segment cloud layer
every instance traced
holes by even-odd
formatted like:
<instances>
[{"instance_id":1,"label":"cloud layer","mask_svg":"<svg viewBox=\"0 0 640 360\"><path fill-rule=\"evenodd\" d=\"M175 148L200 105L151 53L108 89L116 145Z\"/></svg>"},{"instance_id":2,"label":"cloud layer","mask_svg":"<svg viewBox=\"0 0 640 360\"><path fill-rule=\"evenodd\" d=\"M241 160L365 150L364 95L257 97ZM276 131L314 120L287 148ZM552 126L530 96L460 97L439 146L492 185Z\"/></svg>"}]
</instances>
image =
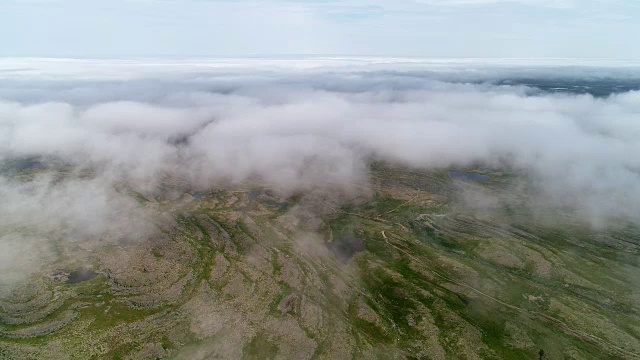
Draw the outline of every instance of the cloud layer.
<instances>
[{"instance_id":1,"label":"cloud layer","mask_svg":"<svg viewBox=\"0 0 640 360\"><path fill-rule=\"evenodd\" d=\"M630 70L622 66L601 68L506 65L434 64L403 62L343 62L311 60L297 63L285 60L252 67L251 62L215 64L173 63L158 68L141 62L120 62L97 64L62 61L26 62L27 68L10 71L10 62L5 60L0 92L0 160L38 158L65 166L68 175L62 179L41 178L25 183L3 178L0 186L3 239L15 238L15 229L35 225L36 235L61 231L65 236L104 237L113 224L137 217L144 223L144 214L138 214L134 202L114 190L116 183L152 193L166 176L178 176L195 188L214 187L222 183L259 180L288 191L315 186L336 186L367 181L367 163L372 160L383 160L422 169L462 167L478 163L493 165L506 164L530 176L541 190L540 196L580 210L593 219L620 217L637 220L640 212L640 142L640 92L630 91L599 98L586 94L548 93L526 87L492 85L520 71L542 78L582 79L587 72L590 79L607 78L608 82L627 79ZM3 247L17 242L3 240Z\"/></svg>"}]
</instances>

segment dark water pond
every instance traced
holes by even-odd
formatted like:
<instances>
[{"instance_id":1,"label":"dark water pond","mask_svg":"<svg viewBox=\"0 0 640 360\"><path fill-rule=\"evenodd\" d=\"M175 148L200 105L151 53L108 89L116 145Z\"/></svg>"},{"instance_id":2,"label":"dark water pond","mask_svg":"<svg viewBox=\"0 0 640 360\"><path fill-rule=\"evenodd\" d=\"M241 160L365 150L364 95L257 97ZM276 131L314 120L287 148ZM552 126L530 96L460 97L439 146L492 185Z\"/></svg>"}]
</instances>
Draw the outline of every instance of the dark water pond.
<instances>
[{"instance_id":1,"label":"dark water pond","mask_svg":"<svg viewBox=\"0 0 640 360\"><path fill-rule=\"evenodd\" d=\"M34 159L22 159L18 160L15 160L15 166L18 170L29 169L33 169L42 168L43 164L39 161Z\"/></svg>"},{"instance_id":2,"label":"dark water pond","mask_svg":"<svg viewBox=\"0 0 640 360\"><path fill-rule=\"evenodd\" d=\"M482 174L473 172L451 171L448 173L449 177L455 180L463 181L468 182L485 182L490 180L489 176Z\"/></svg>"},{"instance_id":3,"label":"dark water pond","mask_svg":"<svg viewBox=\"0 0 640 360\"><path fill-rule=\"evenodd\" d=\"M268 205L277 207L281 210L285 210L288 208L289 204L288 202L277 202L273 200L267 200L264 202Z\"/></svg>"},{"instance_id":4,"label":"dark water pond","mask_svg":"<svg viewBox=\"0 0 640 360\"><path fill-rule=\"evenodd\" d=\"M0 161L0 171L12 173L15 173L16 171L20 171L44 168L44 164L37 159L16 159L12 160Z\"/></svg>"},{"instance_id":5,"label":"dark water pond","mask_svg":"<svg viewBox=\"0 0 640 360\"><path fill-rule=\"evenodd\" d=\"M347 234L339 237L332 242L328 244L328 248L334 253L339 260L345 263L350 259L357 253L364 251L365 249L364 241L352 235Z\"/></svg>"},{"instance_id":6,"label":"dark water pond","mask_svg":"<svg viewBox=\"0 0 640 360\"><path fill-rule=\"evenodd\" d=\"M67 283L70 284L74 284L90 280L98 276L98 274L88 269L84 268L80 268L75 271L71 272L68 277Z\"/></svg>"},{"instance_id":7,"label":"dark water pond","mask_svg":"<svg viewBox=\"0 0 640 360\"><path fill-rule=\"evenodd\" d=\"M264 193L264 191L258 190L252 190L248 192L248 198L252 200L256 198Z\"/></svg>"},{"instance_id":8,"label":"dark water pond","mask_svg":"<svg viewBox=\"0 0 640 360\"><path fill-rule=\"evenodd\" d=\"M281 210L285 210L289 207L289 203L287 202L278 202L274 200L270 199L265 199L267 200L263 200L264 203L270 206L278 207ZM258 197L262 195L270 196L272 195L268 192L259 190L250 190L247 195L250 200L254 200L258 199Z\"/></svg>"}]
</instances>

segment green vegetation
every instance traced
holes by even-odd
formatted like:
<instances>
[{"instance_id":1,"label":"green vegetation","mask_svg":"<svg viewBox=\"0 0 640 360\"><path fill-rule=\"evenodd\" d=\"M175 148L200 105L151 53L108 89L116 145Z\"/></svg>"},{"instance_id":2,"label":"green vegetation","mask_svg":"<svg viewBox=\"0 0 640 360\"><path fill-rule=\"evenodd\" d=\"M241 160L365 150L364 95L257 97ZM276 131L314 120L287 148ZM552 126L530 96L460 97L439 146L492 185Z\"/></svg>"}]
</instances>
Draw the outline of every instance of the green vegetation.
<instances>
[{"instance_id":1,"label":"green vegetation","mask_svg":"<svg viewBox=\"0 0 640 360\"><path fill-rule=\"evenodd\" d=\"M624 222L598 232L558 209L533 209L509 193L514 174L482 170L491 180L481 184L459 184L442 171L424 173L373 164L372 198L330 212L301 193L285 200L265 191L234 191L212 190L193 197L186 192L186 204L168 213L176 220L156 237L132 243L112 243L88 252L57 243L58 261L0 300L0 358L60 358L72 353L80 358L315 358L386 358L431 359L454 358L531 359L541 358L634 359L640 351L640 310L637 286L640 228ZM465 204L459 188L497 198L497 205L480 211ZM307 219L289 211L293 207L319 208L319 234L311 236L305 232ZM100 275L71 285L53 275L89 265ZM171 209L169 201L142 194L132 194L142 206Z\"/></svg>"},{"instance_id":2,"label":"green vegetation","mask_svg":"<svg viewBox=\"0 0 640 360\"><path fill-rule=\"evenodd\" d=\"M253 338L245 347L243 353L243 357L246 359L274 359L278 352L278 347L270 341L264 333L260 333Z\"/></svg>"}]
</instances>

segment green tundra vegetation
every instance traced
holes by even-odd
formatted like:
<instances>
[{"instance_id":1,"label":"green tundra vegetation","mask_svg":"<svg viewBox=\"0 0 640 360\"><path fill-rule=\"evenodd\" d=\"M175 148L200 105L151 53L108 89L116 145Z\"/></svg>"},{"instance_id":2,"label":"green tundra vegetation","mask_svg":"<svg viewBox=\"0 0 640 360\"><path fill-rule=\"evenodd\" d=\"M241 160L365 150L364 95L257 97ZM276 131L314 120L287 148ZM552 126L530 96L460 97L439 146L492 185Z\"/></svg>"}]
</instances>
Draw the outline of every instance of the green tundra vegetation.
<instances>
[{"instance_id":1,"label":"green tundra vegetation","mask_svg":"<svg viewBox=\"0 0 640 360\"><path fill-rule=\"evenodd\" d=\"M0 300L0 359L234 359L637 359L640 352L640 303L639 272L640 229L622 220L596 229L566 208L534 206L530 190L510 171L464 169L484 176L450 176L447 170L418 171L374 163L369 185L333 194L311 190L283 196L259 184L212 189L197 193L183 188L179 199L128 191L141 207L154 215L157 232L148 237L103 243L96 239L72 241L61 239L54 244L56 258L23 282L5 289Z\"/></svg>"}]
</instances>

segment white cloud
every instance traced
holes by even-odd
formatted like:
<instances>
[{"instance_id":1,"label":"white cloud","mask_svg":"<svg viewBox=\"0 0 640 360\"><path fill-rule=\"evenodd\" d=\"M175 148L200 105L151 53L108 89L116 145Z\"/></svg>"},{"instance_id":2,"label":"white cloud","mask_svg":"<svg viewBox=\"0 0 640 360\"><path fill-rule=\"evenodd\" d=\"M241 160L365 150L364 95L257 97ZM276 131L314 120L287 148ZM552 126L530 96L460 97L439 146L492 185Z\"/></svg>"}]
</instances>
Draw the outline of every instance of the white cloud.
<instances>
[{"instance_id":1,"label":"white cloud","mask_svg":"<svg viewBox=\"0 0 640 360\"><path fill-rule=\"evenodd\" d=\"M554 61L566 66L557 67L548 62L475 61L345 58L341 59L185 61L53 61L12 59L0 61L0 160L34 157L63 164L68 169L62 178L37 177L26 184L0 177L0 249L18 238L6 229L24 228L41 235L107 239L122 236L134 225L149 225L148 215L127 196L113 190L121 184L151 194L168 174L184 180L185 187L210 188L231 181L259 180L288 191L316 186L334 188L367 180L367 161L379 159L423 169L466 166L479 162L490 164L507 161L512 167L530 175L538 184L541 199L578 209L589 219L599 222L618 217L640 220L640 158L629 154L640 154L640 93L632 91L602 98L592 96L542 93L520 86L498 86L470 81L503 79L524 74L537 79L628 80L638 76L634 64L615 62L619 67L568 67L565 59ZM14 251L29 252L32 237L19 235L29 243Z\"/></svg>"}]
</instances>

